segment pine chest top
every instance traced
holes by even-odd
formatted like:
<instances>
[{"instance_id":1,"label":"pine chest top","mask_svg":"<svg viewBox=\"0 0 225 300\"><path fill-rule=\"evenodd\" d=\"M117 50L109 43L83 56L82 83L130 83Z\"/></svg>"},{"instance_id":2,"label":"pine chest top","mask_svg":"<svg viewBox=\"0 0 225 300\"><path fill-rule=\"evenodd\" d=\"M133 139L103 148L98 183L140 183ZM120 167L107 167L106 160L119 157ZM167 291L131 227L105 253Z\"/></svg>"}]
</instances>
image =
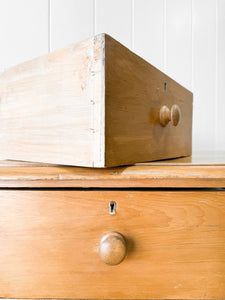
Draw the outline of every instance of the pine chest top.
<instances>
[{"instance_id":1,"label":"pine chest top","mask_svg":"<svg viewBox=\"0 0 225 300\"><path fill-rule=\"evenodd\" d=\"M92 188L183 188L225 188L225 152L202 152L200 153L194 153L193 156L178 159L141 163L129 166L125 166L105 169L97 169L47 164L20 162L18 161L0 161L0 187L3 188Z\"/></svg>"}]
</instances>

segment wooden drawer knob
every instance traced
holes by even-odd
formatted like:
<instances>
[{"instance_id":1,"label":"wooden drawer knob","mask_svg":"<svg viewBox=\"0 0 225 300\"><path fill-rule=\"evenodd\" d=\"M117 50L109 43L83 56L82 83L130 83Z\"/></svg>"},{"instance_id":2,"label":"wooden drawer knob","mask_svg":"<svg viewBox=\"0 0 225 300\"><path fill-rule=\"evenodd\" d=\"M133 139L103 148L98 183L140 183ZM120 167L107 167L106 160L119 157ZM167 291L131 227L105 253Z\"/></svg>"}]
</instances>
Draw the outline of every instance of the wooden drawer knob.
<instances>
[{"instance_id":1,"label":"wooden drawer knob","mask_svg":"<svg viewBox=\"0 0 225 300\"><path fill-rule=\"evenodd\" d=\"M105 234L101 240L99 250L99 255L101 260L105 263L111 265L116 265L122 262L126 255L126 243L125 239L122 234L115 232L108 232L110 233Z\"/></svg>"},{"instance_id":2,"label":"wooden drawer knob","mask_svg":"<svg viewBox=\"0 0 225 300\"><path fill-rule=\"evenodd\" d=\"M171 122L173 126L177 126L180 120L181 116L181 112L179 106L175 104L171 108L171 110L165 105L161 107L160 112L160 123L162 126L166 126L171 120Z\"/></svg>"}]
</instances>

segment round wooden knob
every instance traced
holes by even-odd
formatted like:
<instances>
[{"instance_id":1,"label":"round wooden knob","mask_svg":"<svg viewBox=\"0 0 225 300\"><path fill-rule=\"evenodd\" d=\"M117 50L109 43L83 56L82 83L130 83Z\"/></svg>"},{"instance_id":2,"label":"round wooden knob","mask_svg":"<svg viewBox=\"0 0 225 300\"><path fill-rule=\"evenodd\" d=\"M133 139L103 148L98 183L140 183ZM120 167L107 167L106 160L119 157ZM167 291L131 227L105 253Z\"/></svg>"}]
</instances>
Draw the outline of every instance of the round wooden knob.
<instances>
[{"instance_id":1,"label":"round wooden knob","mask_svg":"<svg viewBox=\"0 0 225 300\"><path fill-rule=\"evenodd\" d=\"M181 114L181 112L179 106L175 104L175 106L174 104L171 108L171 122L173 126L177 126L180 120Z\"/></svg>"},{"instance_id":2,"label":"round wooden knob","mask_svg":"<svg viewBox=\"0 0 225 300\"><path fill-rule=\"evenodd\" d=\"M171 122L173 126L177 126L180 120L181 116L181 112L179 106L175 104L171 108L171 110L165 105L161 107L160 112L160 123L162 126L166 126L171 120Z\"/></svg>"},{"instance_id":3,"label":"round wooden knob","mask_svg":"<svg viewBox=\"0 0 225 300\"><path fill-rule=\"evenodd\" d=\"M162 126L166 126L169 122L171 120L171 116L170 109L166 106L165 105L161 107L160 112L160 123Z\"/></svg>"},{"instance_id":4,"label":"round wooden knob","mask_svg":"<svg viewBox=\"0 0 225 300\"><path fill-rule=\"evenodd\" d=\"M122 262L126 255L126 243L125 239L122 234L115 232L108 232L110 233L105 234L101 240L99 250L99 255L101 260L105 263L111 265L116 265Z\"/></svg>"}]
</instances>

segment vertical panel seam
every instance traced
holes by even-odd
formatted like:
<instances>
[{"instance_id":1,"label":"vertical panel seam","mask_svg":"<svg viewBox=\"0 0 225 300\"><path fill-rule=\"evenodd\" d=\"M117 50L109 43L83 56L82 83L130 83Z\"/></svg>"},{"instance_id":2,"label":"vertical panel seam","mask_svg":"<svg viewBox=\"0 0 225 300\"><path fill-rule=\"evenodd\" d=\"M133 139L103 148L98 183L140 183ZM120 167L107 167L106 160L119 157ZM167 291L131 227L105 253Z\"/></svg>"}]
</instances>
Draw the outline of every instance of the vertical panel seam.
<instances>
[{"instance_id":1,"label":"vertical panel seam","mask_svg":"<svg viewBox=\"0 0 225 300\"><path fill-rule=\"evenodd\" d=\"M96 2L97 1L93 0L93 35L97 34L96 33Z\"/></svg>"},{"instance_id":2,"label":"vertical panel seam","mask_svg":"<svg viewBox=\"0 0 225 300\"><path fill-rule=\"evenodd\" d=\"M194 91L194 35L193 31L194 33L193 17L193 0L191 0L191 89L193 93Z\"/></svg>"},{"instance_id":3,"label":"vertical panel seam","mask_svg":"<svg viewBox=\"0 0 225 300\"><path fill-rule=\"evenodd\" d=\"M166 15L166 7L167 9L166 3L167 5L166 1L168 0L164 0L163 5L163 68L165 73L167 69L167 58L166 60L167 52L167 44L166 40L167 36L166 25L167 20Z\"/></svg>"},{"instance_id":4,"label":"vertical panel seam","mask_svg":"<svg viewBox=\"0 0 225 300\"><path fill-rule=\"evenodd\" d=\"M52 51L51 50L51 38L50 25L50 21L51 15L50 11L51 9L51 5L50 1L52 0L48 0L48 52Z\"/></svg>"},{"instance_id":5,"label":"vertical panel seam","mask_svg":"<svg viewBox=\"0 0 225 300\"><path fill-rule=\"evenodd\" d=\"M134 8L134 1L136 0L131 0L131 48L134 52L134 27L135 21L135 17L134 13L135 15Z\"/></svg>"},{"instance_id":6,"label":"vertical panel seam","mask_svg":"<svg viewBox=\"0 0 225 300\"><path fill-rule=\"evenodd\" d=\"M215 109L214 114L215 120L215 124L214 128L215 132L215 149L213 150L217 150L218 146L219 137L218 136L218 0L216 0L215 7L215 17L216 21L215 28L215 66Z\"/></svg>"}]
</instances>

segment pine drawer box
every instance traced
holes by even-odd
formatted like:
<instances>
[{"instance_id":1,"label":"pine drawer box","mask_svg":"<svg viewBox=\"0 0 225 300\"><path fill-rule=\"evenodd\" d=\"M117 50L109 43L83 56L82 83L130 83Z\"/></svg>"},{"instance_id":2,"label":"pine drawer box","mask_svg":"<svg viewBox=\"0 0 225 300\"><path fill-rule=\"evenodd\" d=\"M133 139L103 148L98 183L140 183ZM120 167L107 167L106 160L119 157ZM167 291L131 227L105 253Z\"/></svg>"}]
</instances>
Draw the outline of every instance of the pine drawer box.
<instances>
[{"instance_id":1,"label":"pine drawer box","mask_svg":"<svg viewBox=\"0 0 225 300\"><path fill-rule=\"evenodd\" d=\"M102 34L17 66L10 69L0 76L0 157L6 159L12 159L91 167L108 167L131 164L146 161L191 155L192 117L192 93L139 57L108 35Z\"/></svg>"},{"instance_id":2,"label":"pine drawer box","mask_svg":"<svg viewBox=\"0 0 225 300\"><path fill-rule=\"evenodd\" d=\"M31 163L1 161L0 169L0 298L17 298L122 299L225 299L225 156L199 156L161 162L138 164L128 167L120 167L108 169L93 169Z\"/></svg>"}]
</instances>

